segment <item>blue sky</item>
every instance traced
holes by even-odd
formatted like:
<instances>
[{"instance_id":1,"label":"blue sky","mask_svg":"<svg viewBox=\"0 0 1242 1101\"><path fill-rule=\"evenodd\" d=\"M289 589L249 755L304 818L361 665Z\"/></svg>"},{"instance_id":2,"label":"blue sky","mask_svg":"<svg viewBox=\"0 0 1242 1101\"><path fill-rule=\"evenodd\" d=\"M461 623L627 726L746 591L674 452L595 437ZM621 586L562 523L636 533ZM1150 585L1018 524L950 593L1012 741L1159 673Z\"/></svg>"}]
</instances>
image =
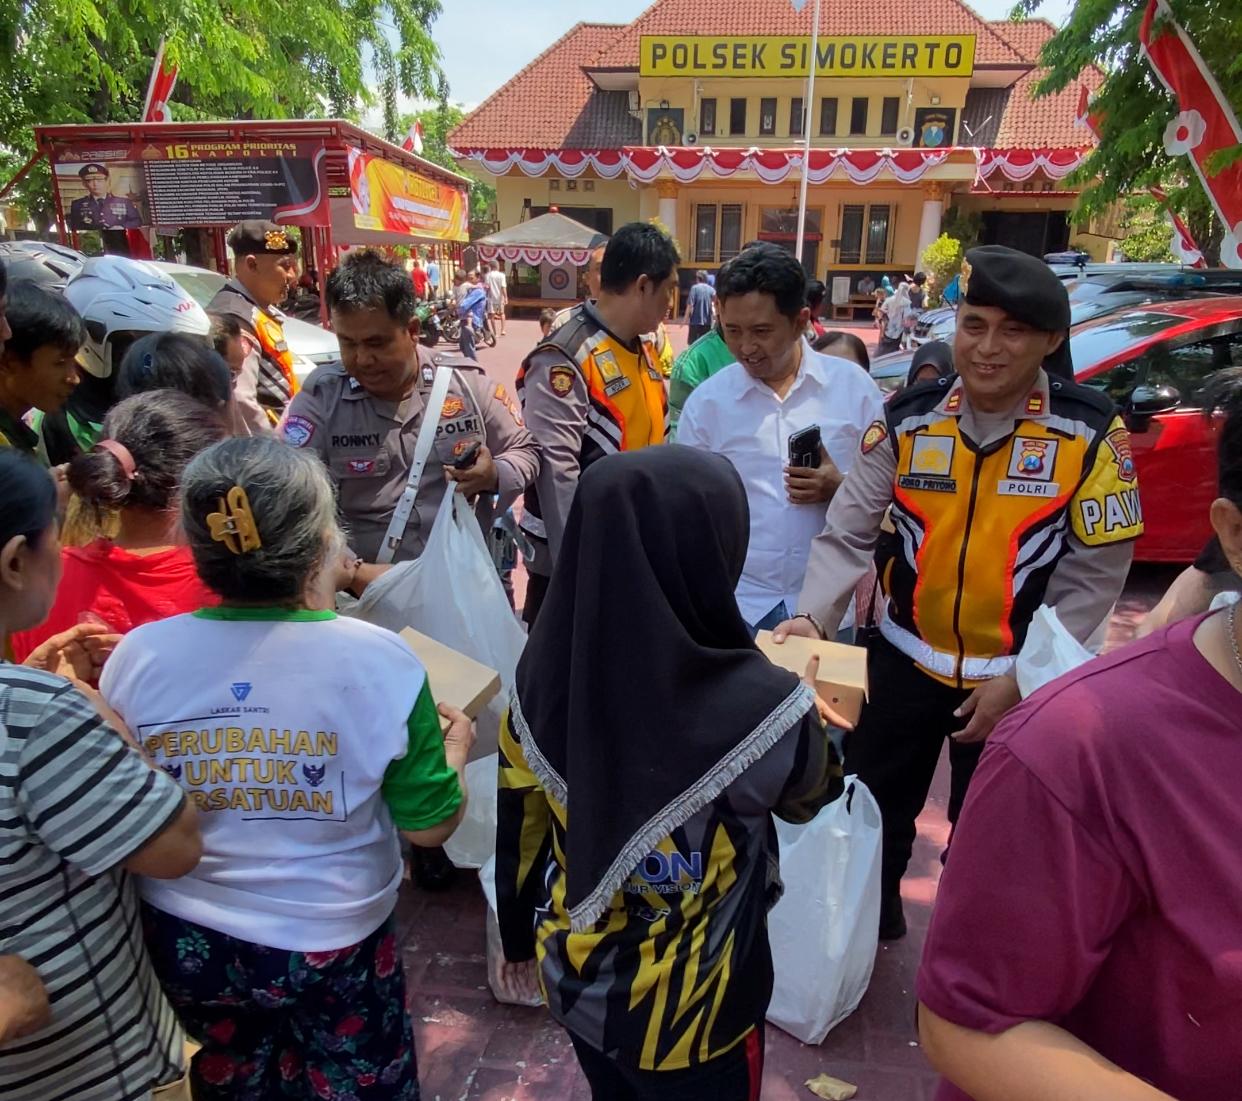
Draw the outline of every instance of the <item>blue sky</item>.
<instances>
[{"instance_id":1,"label":"blue sky","mask_svg":"<svg viewBox=\"0 0 1242 1101\"><path fill-rule=\"evenodd\" d=\"M626 23L650 6L651 0L498 0L443 0L444 10L433 29L451 85L451 99L472 108L493 92L574 24L584 20ZM1013 5L1013 0L974 0L971 6L988 19L1005 19ZM1058 24L1072 6L1072 0L1045 0L1038 14Z\"/></svg>"}]
</instances>

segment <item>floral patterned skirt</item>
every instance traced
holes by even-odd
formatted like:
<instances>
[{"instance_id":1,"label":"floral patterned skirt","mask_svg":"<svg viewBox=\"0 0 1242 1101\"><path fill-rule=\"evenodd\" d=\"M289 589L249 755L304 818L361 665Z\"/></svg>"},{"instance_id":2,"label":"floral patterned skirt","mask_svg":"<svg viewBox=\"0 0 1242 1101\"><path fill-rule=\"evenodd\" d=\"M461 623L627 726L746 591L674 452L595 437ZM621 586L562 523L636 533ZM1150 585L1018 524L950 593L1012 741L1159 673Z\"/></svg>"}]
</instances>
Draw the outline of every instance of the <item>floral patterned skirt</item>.
<instances>
[{"instance_id":1,"label":"floral patterned skirt","mask_svg":"<svg viewBox=\"0 0 1242 1101\"><path fill-rule=\"evenodd\" d=\"M203 1047L191 1060L190 1079L195 1101L266 1101L283 1097L314 1101L418 1101L417 1064L393 917L360 943L334 951L305 953L268 948L231 937L143 904L143 917L147 946L164 991L188 1034Z\"/></svg>"}]
</instances>

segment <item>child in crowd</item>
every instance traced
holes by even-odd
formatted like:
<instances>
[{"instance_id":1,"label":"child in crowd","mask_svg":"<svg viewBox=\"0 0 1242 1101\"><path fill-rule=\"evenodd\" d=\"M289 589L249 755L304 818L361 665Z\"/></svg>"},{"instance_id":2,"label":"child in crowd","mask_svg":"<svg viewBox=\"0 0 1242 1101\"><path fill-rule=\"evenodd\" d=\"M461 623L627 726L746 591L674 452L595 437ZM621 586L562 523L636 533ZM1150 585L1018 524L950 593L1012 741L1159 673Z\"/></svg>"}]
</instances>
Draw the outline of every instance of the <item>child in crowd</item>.
<instances>
[{"instance_id":1,"label":"child in crowd","mask_svg":"<svg viewBox=\"0 0 1242 1101\"><path fill-rule=\"evenodd\" d=\"M541 332L541 336L544 340L551 334L558 312L550 308L544 308L541 312L539 319L539 323Z\"/></svg>"},{"instance_id":2,"label":"child in crowd","mask_svg":"<svg viewBox=\"0 0 1242 1101\"><path fill-rule=\"evenodd\" d=\"M75 357L87 337L80 314L60 295L46 290L31 282L22 282L8 288L7 316L11 334L0 353L0 446L12 447L38 457L46 464L46 454L41 452L39 436L23 420L33 409L45 414L60 410L80 381Z\"/></svg>"}]
</instances>

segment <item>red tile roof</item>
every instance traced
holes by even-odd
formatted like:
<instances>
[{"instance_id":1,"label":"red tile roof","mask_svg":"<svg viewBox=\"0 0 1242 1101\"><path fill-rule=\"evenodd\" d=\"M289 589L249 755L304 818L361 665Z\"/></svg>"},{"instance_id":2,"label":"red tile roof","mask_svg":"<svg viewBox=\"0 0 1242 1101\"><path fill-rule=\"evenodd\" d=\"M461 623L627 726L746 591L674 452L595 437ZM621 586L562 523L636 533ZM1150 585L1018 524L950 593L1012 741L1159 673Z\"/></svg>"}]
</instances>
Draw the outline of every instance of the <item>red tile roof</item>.
<instances>
[{"instance_id":1,"label":"red tile roof","mask_svg":"<svg viewBox=\"0 0 1242 1101\"><path fill-rule=\"evenodd\" d=\"M1104 73L1092 66L1083 70L1079 79L1057 93L1035 100L1031 96L1047 72L1037 68L1022 77L1011 89L1006 109L1001 120L995 143L997 148L1058 148L1090 145L1094 140L1087 129L1076 124L1080 82L1094 92L1104 82ZM1033 61L1037 61L1044 46L1057 31L1047 20L1037 19L1015 22L999 22L992 24L1014 48Z\"/></svg>"},{"instance_id":2,"label":"red tile roof","mask_svg":"<svg viewBox=\"0 0 1242 1101\"><path fill-rule=\"evenodd\" d=\"M622 25L580 22L483 102L451 133L449 143L453 148L530 148L551 149L589 146L588 142L570 140L571 132L590 103L597 88L582 68L626 28ZM622 145L622 139L601 144Z\"/></svg>"},{"instance_id":3,"label":"red tile roof","mask_svg":"<svg viewBox=\"0 0 1242 1101\"><path fill-rule=\"evenodd\" d=\"M449 136L453 148L612 148L641 142L641 123L627 113L624 92L602 92L586 73L593 68L636 67L639 39L643 33L748 34L760 26L773 35L805 33L788 0L659 0L629 26L580 22L486 100ZM1055 28L1045 20L987 23L959 0L842 0L827 7L822 30L827 33L923 33L930 25L940 33L976 33L978 64L1018 66L1035 62ZM1030 94L1044 73L1037 68L1024 75L1009 91L1003 114L996 126L994 144L1002 148L1060 148L1091 144L1088 131L1075 125L1078 94L1077 82L1054 95L1034 102ZM1089 67L1081 78L1093 90L1103 82L1103 72Z\"/></svg>"},{"instance_id":4,"label":"red tile roof","mask_svg":"<svg viewBox=\"0 0 1242 1101\"><path fill-rule=\"evenodd\" d=\"M769 35L803 35L809 33L810 13L796 13L789 0L658 0L631 24L593 61L596 68L637 68L641 36L649 34L753 35L760 32ZM931 27L939 34L976 34L976 65L1004 64L1021 65L1023 59L997 30L960 0L830 0L821 13L820 34L854 35L873 34L926 34Z\"/></svg>"}]
</instances>

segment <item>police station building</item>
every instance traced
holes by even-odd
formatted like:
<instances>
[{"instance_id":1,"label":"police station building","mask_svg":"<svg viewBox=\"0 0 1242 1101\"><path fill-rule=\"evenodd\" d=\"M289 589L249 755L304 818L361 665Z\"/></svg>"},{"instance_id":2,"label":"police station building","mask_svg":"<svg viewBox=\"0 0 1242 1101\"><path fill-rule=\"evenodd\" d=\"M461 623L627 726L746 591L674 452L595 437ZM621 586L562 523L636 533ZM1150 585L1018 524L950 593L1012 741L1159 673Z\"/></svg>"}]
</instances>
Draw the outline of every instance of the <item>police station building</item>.
<instances>
[{"instance_id":1,"label":"police station building","mask_svg":"<svg viewBox=\"0 0 1242 1101\"><path fill-rule=\"evenodd\" d=\"M1076 122L1079 84L1035 102L1039 51L1054 31L1045 21L988 22L958 0L883 0L822 6L813 102L805 102L811 47L811 4L797 14L789 0L659 0L629 26L580 23L477 108L449 137L462 162L494 175L502 227L555 208L605 233L630 220L658 218L680 243L687 280L696 268L714 269L756 237L795 247L804 126L811 130L810 184L803 253L808 271L829 283L834 299L863 291L883 274L911 274L952 208L981 216L983 242L1006 244L1038 255L1075 245L1104 260L1110 241L1099 224L1076 231L1067 218L1077 196L1063 182L1090 149L1090 132ZM1102 82L1102 73L1090 68L1080 80L1091 91Z\"/></svg>"}]
</instances>

